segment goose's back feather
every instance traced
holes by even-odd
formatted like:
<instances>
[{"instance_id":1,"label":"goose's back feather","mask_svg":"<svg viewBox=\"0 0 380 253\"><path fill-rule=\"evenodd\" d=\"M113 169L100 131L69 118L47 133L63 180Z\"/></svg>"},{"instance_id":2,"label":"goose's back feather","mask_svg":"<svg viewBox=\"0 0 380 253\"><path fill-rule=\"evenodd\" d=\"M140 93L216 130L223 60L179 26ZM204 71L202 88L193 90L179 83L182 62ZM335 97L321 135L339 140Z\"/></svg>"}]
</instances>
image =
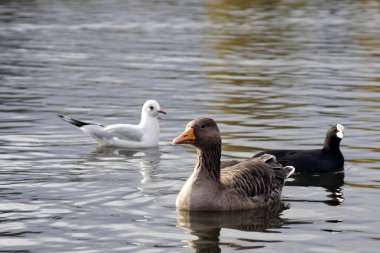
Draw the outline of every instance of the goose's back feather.
<instances>
[{"instance_id":1,"label":"goose's back feather","mask_svg":"<svg viewBox=\"0 0 380 253\"><path fill-rule=\"evenodd\" d=\"M225 166L221 171L221 176L220 181L224 190L223 203L225 209L245 209L265 206L280 201L282 189L287 177L294 172L294 167L283 167L275 161L275 157L270 155L266 155L261 157L250 159L240 162L231 162L232 166Z\"/></svg>"},{"instance_id":2,"label":"goose's back feather","mask_svg":"<svg viewBox=\"0 0 380 253\"><path fill-rule=\"evenodd\" d=\"M239 161L235 160L229 160L225 161L221 161L221 163L220 168L222 169L228 167L230 167L239 163Z\"/></svg>"},{"instance_id":3,"label":"goose's back feather","mask_svg":"<svg viewBox=\"0 0 380 253\"><path fill-rule=\"evenodd\" d=\"M241 195L248 197L253 197L262 196L266 198L269 192L274 189L276 180L274 172L269 165L263 163L257 162L253 162L248 160L230 167L224 168L221 172L221 182L227 191L235 192L236 194Z\"/></svg>"}]
</instances>

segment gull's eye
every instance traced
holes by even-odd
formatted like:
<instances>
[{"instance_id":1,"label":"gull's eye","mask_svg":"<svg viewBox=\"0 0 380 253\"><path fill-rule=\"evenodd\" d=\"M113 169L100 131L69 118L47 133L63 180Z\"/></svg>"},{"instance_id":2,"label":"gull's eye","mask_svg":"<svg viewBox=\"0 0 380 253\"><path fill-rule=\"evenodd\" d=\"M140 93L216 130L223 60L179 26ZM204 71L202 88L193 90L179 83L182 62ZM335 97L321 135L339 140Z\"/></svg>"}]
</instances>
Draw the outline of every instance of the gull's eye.
<instances>
[{"instance_id":1,"label":"gull's eye","mask_svg":"<svg viewBox=\"0 0 380 253\"><path fill-rule=\"evenodd\" d=\"M151 111L152 110L155 108L152 106L149 107Z\"/></svg>"}]
</instances>

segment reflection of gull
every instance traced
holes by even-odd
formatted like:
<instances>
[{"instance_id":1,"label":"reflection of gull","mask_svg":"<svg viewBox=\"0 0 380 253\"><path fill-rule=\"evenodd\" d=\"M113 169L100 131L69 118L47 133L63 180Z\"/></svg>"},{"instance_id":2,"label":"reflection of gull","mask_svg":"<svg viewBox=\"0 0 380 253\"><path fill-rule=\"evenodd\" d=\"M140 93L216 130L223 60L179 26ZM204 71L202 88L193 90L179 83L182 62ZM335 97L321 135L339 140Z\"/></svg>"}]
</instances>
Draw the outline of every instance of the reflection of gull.
<instances>
[{"instance_id":1,"label":"reflection of gull","mask_svg":"<svg viewBox=\"0 0 380 253\"><path fill-rule=\"evenodd\" d=\"M184 211L178 210L178 222L179 226L187 230L189 233L198 237L196 240L188 242L195 252L221 252L219 238L221 228L227 228L247 231L268 232L268 229L275 228L281 228L286 221L280 218L280 215L285 206L281 203L269 208L222 212L213 212L207 211L203 212L199 211ZM244 247L240 245L235 245L233 246L241 250ZM263 242L263 241L248 240L254 243ZM281 242L279 241L270 241L273 242ZM258 246L255 247L263 247L262 245Z\"/></svg>"},{"instance_id":2,"label":"reflection of gull","mask_svg":"<svg viewBox=\"0 0 380 253\"><path fill-rule=\"evenodd\" d=\"M92 151L92 156L97 158L102 157L122 157L138 159L138 164L141 170L140 171L143 177L141 181L142 183L146 183L151 181L151 177L155 172L159 164L160 160L161 153L157 147L153 148L148 148L139 150L123 149L119 148L103 147L98 147L93 153Z\"/></svg>"},{"instance_id":3,"label":"reflection of gull","mask_svg":"<svg viewBox=\"0 0 380 253\"><path fill-rule=\"evenodd\" d=\"M159 128L158 117L159 113L166 113L160 109L160 106L156 100L147 100L142 107L141 120L138 125L124 124L117 124L106 126L100 124L83 122L63 115L57 115L65 121L77 127L92 138L101 146L106 146L126 148L145 148L158 146L159 136Z\"/></svg>"},{"instance_id":4,"label":"reflection of gull","mask_svg":"<svg viewBox=\"0 0 380 253\"><path fill-rule=\"evenodd\" d=\"M288 182L287 180L287 186L292 186L315 187L321 187L326 189L330 194L326 196L330 199L323 201L327 205L335 206L339 205L343 203L344 199L341 187L344 185L344 171L340 171L338 172L333 172L313 175L305 174L297 174L292 177ZM290 201L305 201L303 200L287 200Z\"/></svg>"}]
</instances>

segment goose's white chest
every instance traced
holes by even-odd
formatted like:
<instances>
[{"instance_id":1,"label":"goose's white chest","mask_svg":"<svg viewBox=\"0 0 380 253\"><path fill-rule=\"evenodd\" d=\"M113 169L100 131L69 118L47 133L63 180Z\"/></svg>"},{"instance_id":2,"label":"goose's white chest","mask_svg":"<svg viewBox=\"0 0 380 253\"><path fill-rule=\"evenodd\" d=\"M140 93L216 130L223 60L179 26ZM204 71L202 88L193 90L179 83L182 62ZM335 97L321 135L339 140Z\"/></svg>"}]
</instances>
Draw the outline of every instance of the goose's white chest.
<instances>
[{"instance_id":1,"label":"goose's white chest","mask_svg":"<svg viewBox=\"0 0 380 253\"><path fill-rule=\"evenodd\" d=\"M182 188L176 200L176 207L181 210L215 210L220 209L221 204L220 193L221 193L220 184L214 180L207 178L201 176L194 172L188 179Z\"/></svg>"}]
</instances>

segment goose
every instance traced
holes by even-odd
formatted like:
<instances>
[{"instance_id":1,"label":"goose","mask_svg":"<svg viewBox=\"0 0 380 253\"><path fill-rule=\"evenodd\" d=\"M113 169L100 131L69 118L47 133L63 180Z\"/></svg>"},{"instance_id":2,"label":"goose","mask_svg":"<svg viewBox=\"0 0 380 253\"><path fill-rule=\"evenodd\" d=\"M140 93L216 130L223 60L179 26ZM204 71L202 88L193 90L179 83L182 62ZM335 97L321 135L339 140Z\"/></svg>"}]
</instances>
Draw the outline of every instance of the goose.
<instances>
[{"instance_id":1,"label":"goose","mask_svg":"<svg viewBox=\"0 0 380 253\"><path fill-rule=\"evenodd\" d=\"M189 122L186 127L185 131L173 140L173 144L191 144L197 148L197 160L193 173L186 181L176 199L176 207L180 210L211 211L223 211L252 209L265 207L280 202L282 189L287 178L294 172L294 168L290 166L284 167L277 163L274 156L270 155L265 155L239 162L235 161L223 163L223 168L221 168L221 136L217 124L213 119L207 118L199 118Z\"/></svg>"},{"instance_id":2,"label":"goose","mask_svg":"<svg viewBox=\"0 0 380 253\"><path fill-rule=\"evenodd\" d=\"M335 124L327 132L322 149L306 150L266 150L255 155L252 157L259 157L265 154L270 154L275 156L278 162L284 166L294 166L296 173L312 174L329 172L343 169L344 163L344 157L340 149L340 143L343 138L344 126L340 124Z\"/></svg>"},{"instance_id":3,"label":"goose","mask_svg":"<svg viewBox=\"0 0 380 253\"><path fill-rule=\"evenodd\" d=\"M142 105L141 120L138 125L124 124L116 124L105 126L101 124L84 122L60 114L57 116L61 118L65 121L77 127L96 141L100 146L124 148L149 148L158 146L160 129L159 126L158 117L159 113L166 114L166 112L160 109L160 106L158 102L154 100L148 100Z\"/></svg>"}]
</instances>

